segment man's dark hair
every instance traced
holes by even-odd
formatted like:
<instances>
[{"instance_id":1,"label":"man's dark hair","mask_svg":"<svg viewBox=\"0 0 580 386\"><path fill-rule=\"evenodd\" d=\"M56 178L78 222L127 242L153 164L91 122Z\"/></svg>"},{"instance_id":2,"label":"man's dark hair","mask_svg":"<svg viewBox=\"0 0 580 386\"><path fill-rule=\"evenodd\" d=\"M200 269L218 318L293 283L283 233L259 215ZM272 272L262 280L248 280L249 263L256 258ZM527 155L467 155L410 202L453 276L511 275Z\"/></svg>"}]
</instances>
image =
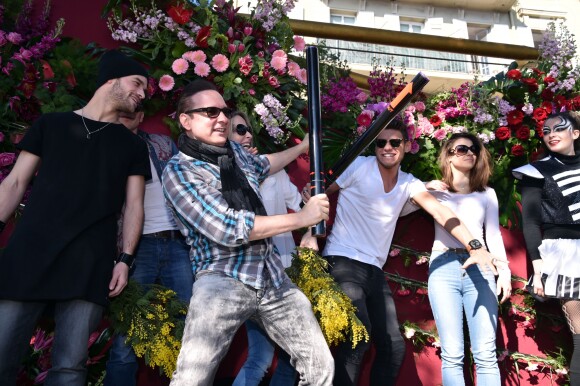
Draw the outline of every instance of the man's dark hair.
<instances>
[{"instance_id":1,"label":"man's dark hair","mask_svg":"<svg viewBox=\"0 0 580 386\"><path fill-rule=\"evenodd\" d=\"M191 97L196 94L200 92L209 90L218 91L217 87L212 83L206 80L200 79L196 79L185 86L178 101L177 105L176 118L179 123L179 116L184 112L190 109L194 108L192 99Z\"/></svg>"},{"instance_id":2,"label":"man's dark hair","mask_svg":"<svg viewBox=\"0 0 580 386\"><path fill-rule=\"evenodd\" d=\"M397 117L391 121L385 129L395 130L401 132L402 136L405 141L408 141L409 139L408 133L406 125L402 122L402 120Z\"/></svg>"}]
</instances>

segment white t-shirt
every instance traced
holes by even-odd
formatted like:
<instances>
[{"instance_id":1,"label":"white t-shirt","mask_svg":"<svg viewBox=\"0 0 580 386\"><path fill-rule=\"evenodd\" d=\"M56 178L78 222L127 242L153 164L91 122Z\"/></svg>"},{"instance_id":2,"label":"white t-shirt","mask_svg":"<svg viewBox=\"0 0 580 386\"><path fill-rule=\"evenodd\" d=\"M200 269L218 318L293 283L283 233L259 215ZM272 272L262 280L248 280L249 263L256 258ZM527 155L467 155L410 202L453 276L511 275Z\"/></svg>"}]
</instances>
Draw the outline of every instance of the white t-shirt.
<instances>
[{"instance_id":1,"label":"white t-shirt","mask_svg":"<svg viewBox=\"0 0 580 386\"><path fill-rule=\"evenodd\" d=\"M171 213L165 202L165 198L163 194L162 186L155 168L150 158L151 174L153 178L145 183L144 211L145 214L144 219L143 234L147 234L167 230L174 230L178 229Z\"/></svg>"},{"instance_id":2,"label":"white t-shirt","mask_svg":"<svg viewBox=\"0 0 580 386\"><path fill-rule=\"evenodd\" d=\"M264 206L268 215L272 215L287 214L287 209L291 209L297 213L300 209L301 197L296 187L291 181L287 173L283 170L267 177L260 186L260 192ZM294 252L295 246L291 231L271 237L278 251L285 269L290 266L292 258L291 253Z\"/></svg>"},{"instance_id":3,"label":"white t-shirt","mask_svg":"<svg viewBox=\"0 0 580 386\"><path fill-rule=\"evenodd\" d=\"M484 192L474 192L467 194L460 194L447 191L429 191L435 198L445 206L451 209L465 225L473 237L486 245L490 253L496 257L506 260L506 253L499 227L499 218L498 201L495 191L488 186ZM433 250L443 251L449 248L465 248L463 244L461 243L440 225L435 222L435 238L433 246Z\"/></svg>"},{"instance_id":4,"label":"white t-shirt","mask_svg":"<svg viewBox=\"0 0 580 386\"><path fill-rule=\"evenodd\" d=\"M384 193L384 186L375 155L369 157L358 157L339 177L336 182L341 189L339 195L335 220L332 230L323 253L324 256L333 255L345 256L351 259L374 265L382 269L387 259L397 220L407 200L413 197L418 193L426 191L424 184L409 173L402 172L399 168L397 184L389 193Z\"/></svg>"}]
</instances>

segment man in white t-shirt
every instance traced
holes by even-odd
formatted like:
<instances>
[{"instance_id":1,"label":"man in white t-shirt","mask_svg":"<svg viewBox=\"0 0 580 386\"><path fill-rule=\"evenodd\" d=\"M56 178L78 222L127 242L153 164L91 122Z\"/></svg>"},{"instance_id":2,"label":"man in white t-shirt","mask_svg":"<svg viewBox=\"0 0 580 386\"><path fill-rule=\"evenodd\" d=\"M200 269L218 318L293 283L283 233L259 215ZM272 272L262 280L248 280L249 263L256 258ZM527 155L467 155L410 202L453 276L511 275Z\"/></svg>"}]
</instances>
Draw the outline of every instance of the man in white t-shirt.
<instances>
[{"instance_id":1,"label":"man in white t-shirt","mask_svg":"<svg viewBox=\"0 0 580 386\"><path fill-rule=\"evenodd\" d=\"M170 137L157 134L149 134L138 129L144 118L144 113L140 105L135 113L119 113L119 122L123 124L131 131L140 137L148 146L152 179L145 184L144 207L144 219L142 235L136 250L136 258L135 269L130 272L130 278L142 285L158 283L176 292L176 296L184 303L188 304L192 293L193 281L193 271L189 256L190 248L178 229L174 219L165 202L161 182L161 175L167 163L178 151L176 145ZM121 335L115 335L107 363L106 374L104 381L104 386L114 386L118 385L129 386L136 385L138 366L137 358L131 346L125 343L126 337Z\"/></svg>"},{"instance_id":2,"label":"man in white t-shirt","mask_svg":"<svg viewBox=\"0 0 580 386\"><path fill-rule=\"evenodd\" d=\"M491 260L491 256L469 232L451 210L442 205L428 193L422 182L411 175L400 170L400 165L405 153L409 151L411 144L407 139L407 130L401 122L392 122L389 127L381 132L375 142L375 156L357 158L325 192L329 195L340 191L335 220L323 254L330 264L330 272L357 309L357 315L369 332L376 349L376 357L371 371L370 386L394 385L405 354L405 344L401 335L391 291L385 279L382 268L386 261L397 221L406 202L410 200L425 209L440 224L464 245L471 255L464 267L476 263L496 271ZM341 344L335 354L335 386L357 385L363 358L371 343L359 342L354 349L349 341Z\"/></svg>"}]
</instances>

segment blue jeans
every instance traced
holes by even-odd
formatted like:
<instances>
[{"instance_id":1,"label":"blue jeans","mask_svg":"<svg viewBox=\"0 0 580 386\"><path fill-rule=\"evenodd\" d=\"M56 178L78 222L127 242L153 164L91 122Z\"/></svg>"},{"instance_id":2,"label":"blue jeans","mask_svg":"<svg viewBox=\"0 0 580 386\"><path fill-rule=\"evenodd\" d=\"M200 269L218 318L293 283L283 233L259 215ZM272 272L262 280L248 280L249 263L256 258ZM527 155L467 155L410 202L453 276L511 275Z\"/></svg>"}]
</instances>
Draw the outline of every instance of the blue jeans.
<instances>
[{"instance_id":1,"label":"blue jeans","mask_svg":"<svg viewBox=\"0 0 580 386\"><path fill-rule=\"evenodd\" d=\"M273 341L291 356L291 362L300 375L300 385L331 385L334 371L333 359L307 298L289 279L284 280L280 288L276 288L267 279L265 289L257 290L219 272L203 271L197 274L192 296L186 320L181 350L177 362L177 368L172 377L171 386L211 386L219 364L226 354L236 332L243 323L251 317L259 321Z\"/></svg>"},{"instance_id":2,"label":"blue jeans","mask_svg":"<svg viewBox=\"0 0 580 386\"><path fill-rule=\"evenodd\" d=\"M461 267L469 256L467 253L448 252L432 253L429 270L428 289L429 297L441 343L442 371L443 385L448 386L465 385L464 374L464 321L463 316L465 311L471 344L471 351L475 361L478 386L500 386L500 375L497 363L496 348L496 336L498 313L498 302L494 275L491 271L483 272L478 265L472 265L465 270Z\"/></svg>"},{"instance_id":3,"label":"blue jeans","mask_svg":"<svg viewBox=\"0 0 580 386\"><path fill-rule=\"evenodd\" d=\"M183 239L156 238L143 235L136 251L136 260L134 270L129 277L143 285L157 283L175 291L178 298L187 304L190 300L193 283L193 276L192 267L189 257L189 247ZM104 382L104 386L116 386L120 385L127 386L135 385L138 368L137 358L131 346L125 344L126 336L122 335L115 335L109 354Z\"/></svg>"},{"instance_id":4,"label":"blue jeans","mask_svg":"<svg viewBox=\"0 0 580 386\"><path fill-rule=\"evenodd\" d=\"M391 291L382 270L375 266L357 261L343 256L327 256L330 266L330 272L357 309L356 314L368 331L375 346L376 356L371 369L370 386L385 385L394 385L404 358L406 347L400 331L394 302ZM366 352L370 348L371 342L360 341L353 350L351 342L344 342L340 344L336 353L336 359L335 386L352 386L357 385L359 380L361 363Z\"/></svg>"},{"instance_id":5,"label":"blue jeans","mask_svg":"<svg viewBox=\"0 0 580 386\"><path fill-rule=\"evenodd\" d=\"M54 316L55 322L55 331L51 357L52 366L45 381L44 386L85 386L87 373L86 364L88 357L88 342L90 334L96 329L102 317L103 307L94 303L82 300L55 302ZM37 321L47 303L39 302L21 302L6 300L0 300L0 386L12 386L16 384L16 377L20 362L26 352Z\"/></svg>"},{"instance_id":6,"label":"blue jeans","mask_svg":"<svg viewBox=\"0 0 580 386\"><path fill-rule=\"evenodd\" d=\"M273 358L275 347L263 329L255 322L248 320L245 324L248 340L248 356L243 366L234 381L232 386L258 386L269 368ZM286 353L281 350L279 352L277 365L269 386L293 386L296 379L296 373L290 362L290 358Z\"/></svg>"}]
</instances>

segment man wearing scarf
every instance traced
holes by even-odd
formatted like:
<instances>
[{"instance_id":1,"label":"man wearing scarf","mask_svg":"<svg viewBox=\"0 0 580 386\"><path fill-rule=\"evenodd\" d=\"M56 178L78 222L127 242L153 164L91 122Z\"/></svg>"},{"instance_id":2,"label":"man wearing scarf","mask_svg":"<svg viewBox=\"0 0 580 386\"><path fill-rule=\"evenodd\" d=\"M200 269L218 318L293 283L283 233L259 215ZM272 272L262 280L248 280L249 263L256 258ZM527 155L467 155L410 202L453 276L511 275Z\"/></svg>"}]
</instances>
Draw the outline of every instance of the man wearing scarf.
<instances>
[{"instance_id":1,"label":"man wearing scarf","mask_svg":"<svg viewBox=\"0 0 580 386\"><path fill-rule=\"evenodd\" d=\"M178 103L176 116L185 133L180 140L179 152L168 164L163 174L164 194L182 232L191 248L190 257L196 279L186 321L181 350L171 386L198 385L212 385L216 370L225 355L238 328L249 318L260 324L272 339L291 356L291 362L300 374L300 385L331 385L334 371L333 359L306 296L288 279L271 237L278 234L313 225L328 218L329 204L326 195L322 194L313 197L300 213L267 216L259 194L259 185L267 176L280 170L306 149L305 143L279 153L263 156L252 156L238 144L228 141L229 120L232 112L213 84L203 80L197 80L186 86Z\"/></svg>"}]
</instances>

